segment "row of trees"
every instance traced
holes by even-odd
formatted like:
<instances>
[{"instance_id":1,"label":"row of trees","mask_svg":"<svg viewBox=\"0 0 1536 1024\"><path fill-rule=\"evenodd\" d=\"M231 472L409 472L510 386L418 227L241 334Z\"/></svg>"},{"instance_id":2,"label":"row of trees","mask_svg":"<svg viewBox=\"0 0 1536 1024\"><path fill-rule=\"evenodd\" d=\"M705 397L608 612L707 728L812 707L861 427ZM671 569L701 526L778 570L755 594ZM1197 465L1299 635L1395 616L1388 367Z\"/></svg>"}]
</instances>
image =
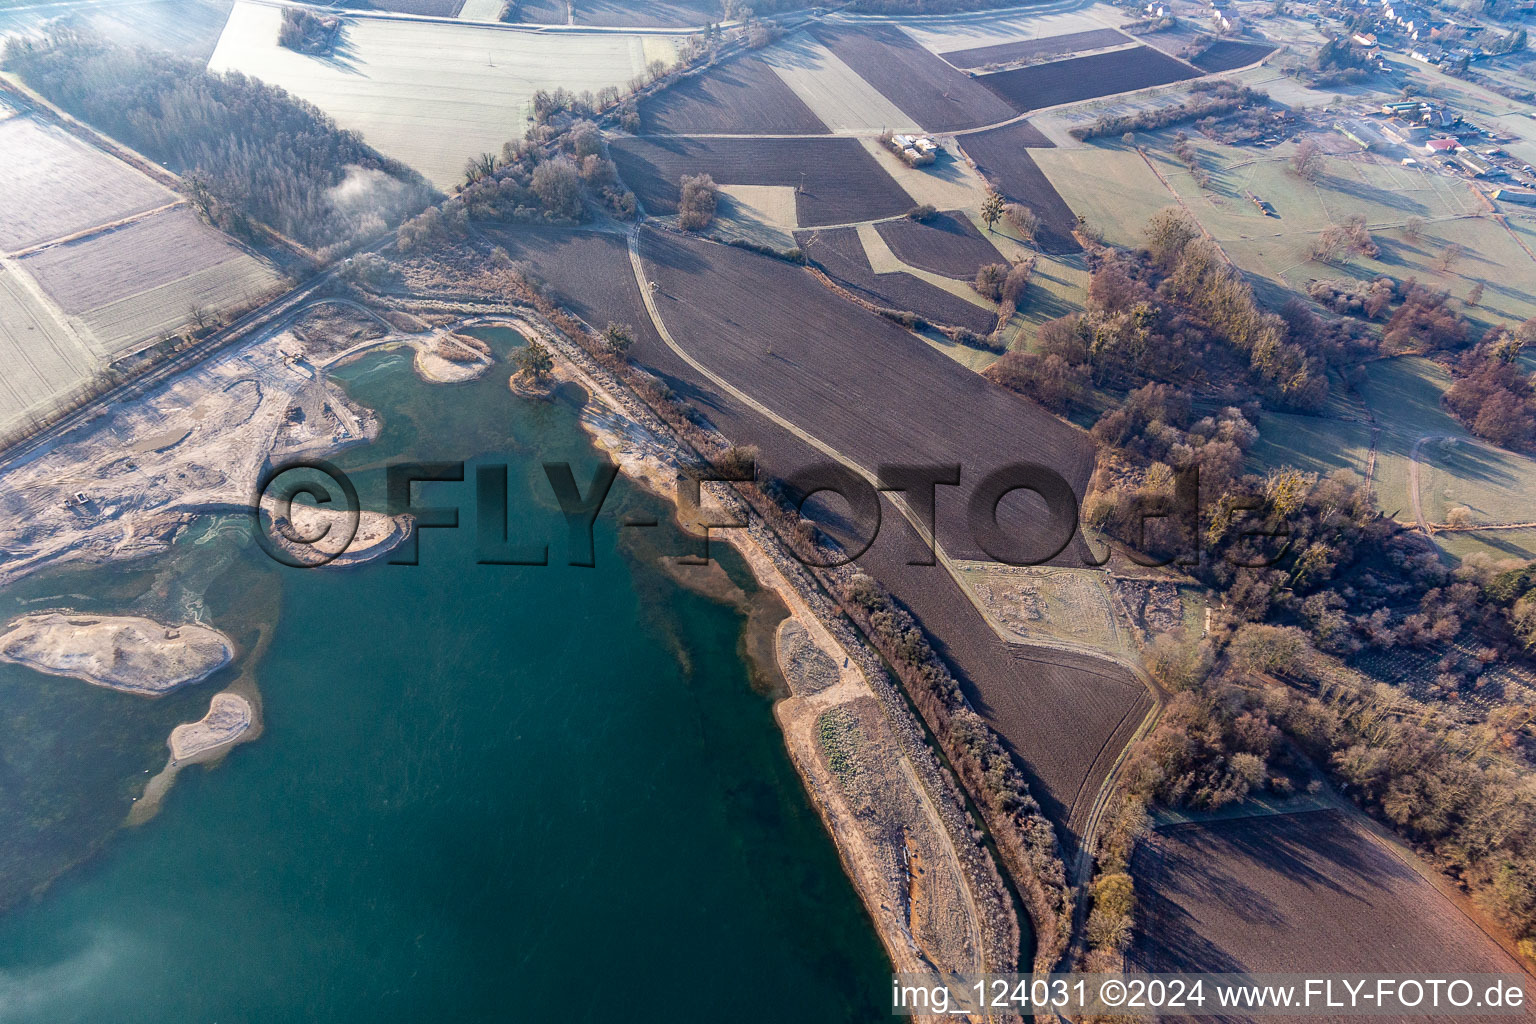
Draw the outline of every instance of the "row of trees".
<instances>
[{"instance_id":1,"label":"row of trees","mask_svg":"<svg viewBox=\"0 0 1536 1024\"><path fill-rule=\"evenodd\" d=\"M199 63L160 52L120 48L87 33L60 28L41 40L12 38L5 49L5 63L32 88L73 115L187 177L193 203L217 226L247 236L255 220L313 248L340 247L385 229L430 202L434 192L417 173L378 154L353 132L341 130L321 110L279 89L237 73L211 74Z\"/></svg>"},{"instance_id":2,"label":"row of trees","mask_svg":"<svg viewBox=\"0 0 1536 1024\"><path fill-rule=\"evenodd\" d=\"M621 219L631 219L637 211L637 199L621 182L600 131L590 120L573 122L554 136L559 141L553 152L534 138L504 144L501 155L485 154L466 163L465 183L448 203L427 210L401 227L398 243L405 252L433 239L462 234L469 220L571 224L587 220L589 201Z\"/></svg>"},{"instance_id":3,"label":"row of trees","mask_svg":"<svg viewBox=\"0 0 1536 1024\"><path fill-rule=\"evenodd\" d=\"M1075 138L1085 141L1101 137L1123 136L1126 132L1155 131L1175 125L1207 118L1220 118L1255 105L1268 104L1267 94L1226 79L1198 81L1191 86L1192 96L1178 104L1120 114L1107 114L1092 123L1070 129Z\"/></svg>"}]
</instances>

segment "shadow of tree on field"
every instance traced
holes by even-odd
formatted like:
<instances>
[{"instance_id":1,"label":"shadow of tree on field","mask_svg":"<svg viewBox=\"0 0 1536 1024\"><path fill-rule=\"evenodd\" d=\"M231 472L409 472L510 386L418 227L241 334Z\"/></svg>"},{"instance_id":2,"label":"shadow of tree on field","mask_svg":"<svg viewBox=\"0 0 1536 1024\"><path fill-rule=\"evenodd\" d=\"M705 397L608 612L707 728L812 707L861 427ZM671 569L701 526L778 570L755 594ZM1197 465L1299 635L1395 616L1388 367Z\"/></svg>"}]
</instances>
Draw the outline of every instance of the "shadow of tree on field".
<instances>
[{"instance_id":1,"label":"shadow of tree on field","mask_svg":"<svg viewBox=\"0 0 1536 1024\"><path fill-rule=\"evenodd\" d=\"M1372 841L1337 810L1316 810L1164 826L1137 852L1133 868L1144 881L1138 886L1148 925L1140 929L1135 952L1138 967L1161 971L1280 971L1296 968L1314 926L1323 921L1359 919L1403 899L1406 888L1423 884L1412 871ZM1350 965L1341 963L1330 969L1348 970ZM1354 956L1370 955L1368 950L1357 949Z\"/></svg>"}]
</instances>

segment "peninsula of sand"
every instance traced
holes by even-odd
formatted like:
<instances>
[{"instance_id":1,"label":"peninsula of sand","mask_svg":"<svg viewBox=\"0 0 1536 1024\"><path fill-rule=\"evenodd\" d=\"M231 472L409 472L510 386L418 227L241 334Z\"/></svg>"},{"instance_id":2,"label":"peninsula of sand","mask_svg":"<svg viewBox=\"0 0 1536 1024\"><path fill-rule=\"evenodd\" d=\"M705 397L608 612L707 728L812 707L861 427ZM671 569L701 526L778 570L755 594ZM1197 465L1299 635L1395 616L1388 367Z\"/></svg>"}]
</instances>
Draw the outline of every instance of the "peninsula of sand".
<instances>
[{"instance_id":1,"label":"peninsula of sand","mask_svg":"<svg viewBox=\"0 0 1536 1024\"><path fill-rule=\"evenodd\" d=\"M48 674L73 677L95 685L147 696L160 696L182 686L201 681L231 661L234 645L221 632L195 623L166 625L145 617L88 615L55 610L21 616L9 622L0 638L0 660L20 664Z\"/></svg>"}]
</instances>

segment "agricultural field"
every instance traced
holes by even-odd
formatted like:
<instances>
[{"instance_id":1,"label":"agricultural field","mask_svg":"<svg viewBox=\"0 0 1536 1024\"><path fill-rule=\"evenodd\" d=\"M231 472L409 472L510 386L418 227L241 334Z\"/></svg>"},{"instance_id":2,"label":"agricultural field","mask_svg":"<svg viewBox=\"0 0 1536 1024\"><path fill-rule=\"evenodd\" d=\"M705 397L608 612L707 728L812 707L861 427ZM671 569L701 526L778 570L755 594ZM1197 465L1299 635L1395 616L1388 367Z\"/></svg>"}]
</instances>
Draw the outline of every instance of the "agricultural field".
<instances>
[{"instance_id":1,"label":"agricultural field","mask_svg":"<svg viewBox=\"0 0 1536 1024\"><path fill-rule=\"evenodd\" d=\"M455 17L461 20L470 21L493 22L500 21L499 17L505 6L504 0L465 0Z\"/></svg>"},{"instance_id":2,"label":"agricultural field","mask_svg":"<svg viewBox=\"0 0 1536 1024\"><path fill-rule=\"evenodd\" d=\"M1152 48L1140 46L984 75L976 79L1022 111L1034 110L1162 85L1197 77L1198 72L1182 62Z\"/></svg>"},{"instance_id":3,"label":"agricultural field","mask_svg":"<svg viewBox=\"0 0 1536 1024\"><path fill-rule=\"evenodd\" d=\"M58 319L36 295L11 262L0 262L0 365L6 369L0 376L0 431L11 430L27 413L46 408L49 403L70 393L89 378L98 361L87 340Z\"/></svg>"},{"instance_id":4,"label":"agricultural field","mask_svg":"<svg viewBox=\"0 0 1536 1024\"><path fill-rule=\"evenodd\" d=\"M427 22L359 17L345 18L334 54L309 56L277 45L281 9L250 2L238 2L208 67L215 71L239 71L285 89L330 114L342 127L357 131L372 147L419 171L441 190L462 181L465 161L486 152L499 153L504 142L522 137L528 125L534 91L562 87L577 92L611 86L624 87L653 60L675 62L677 35L611 32L527 31L470 22Z\"/></svg>"},{"instance_id":5,"label":"agricultural field","mask_svg":"<svg viewBox=\"0 0 1536 1024\"><path fill-rule=\"evenodd\" d=\"M939 324L962 327L983 334L990 333L996 326L997 316L990 304L982 305L979 295L974 302L901 271L875 272L858 229L847 227L797 232L796 241L809 260L839 284L866 300L882 307L912 312Z\"/></svg>"},{"instance_id":6,"label":"agricultural field","mask_svg":"<svg viewBox=\"0 0 1536 1024\"><path fill-rule=\"evenodd\" d=\"M798 33L764 51L762 58L781 80L824 125L835 133L876 133L886 130L911 132L919 130L918 124L823 45L804 33Z\"/></svg>"},{"instance_id":7,"label":"agricultural field","mask_svg":"<svg viewBox=\"0 0 1536 1024\"><path fill-rule=\"evenodd\" d=\"M40 123L31 117L19 116L0 121L0 196L4 196L4 216L0 218L0 251L12 252L173 203L179 197L151 179L56 126Z\"/></svg>"},{"instance_id":8,"label":"agricultural field","mask_svg":"<svg viewBox=\"0 0 1536 1024\"><path fill-rule=\"evenodd\" d=\"M1369 477L1376 491L1378 509L1407 524L1417 524L1420 513L1431 524L1445 524L1452 508L1467 508L1471 525L1500 525L1536 522L1528 497L1536 491L1536 461L1476 440L1441 407L1440 399L1451 380L1443 367L1417 356L1370 362L1358 397L1342 394L1342 385L1334 382L1335 395L1325 416L1304 416L1266 412L1259 421L1260 439L1248 455L1254 470L1286 465L1321 474L1344 468ZM1435 532L1435 541L1445 553L1457 559L1474 550L1489 550L1504 556L1536 557L1528 531L1502 530L1478 532Z\"/></svg>"},{"instance_id":9,"label":"agricultural field","mask_svg":"<svg viewBox=\"0 0 1536 1024\"><path fill-rule=\"evenodd\" d=\"M1010 10L984 11L956 14L940 18L917 17L892 19L903 32L934 53L943 55L1028 40L1039 40L1116 27L1130 19L1125 11L1103 4L1093 4L1081 8L1052 12L1015 8Z\"/></svg>"},{"instance_id":10,"label":"agricultural field","mask_svg":"<svg viewBox=\"0 0 1536 1024\"><path fill-rule=\"evenodd\" d=\"M383 0L373 4L377 9L414 15L443 18L457 18L466 0Z\"/></svg>"},{"instance_id":11,"label":"agricultural field","mask_svg":"<svg viewBox=\"0 0 1536 1024\"><path fill-rule=\"evenodd\" d=\"M711 226L711 233L732 238L737 238L783 250L794 247L794 233L797 229L796 190L789 186L720 185L715 222Z\"/></svg>"},{"instance_id":12,"label":"agricultural field","mask_svg":"<svg viewBox=\"0 0 1536 1024\"><path fill-rule=\"evenodd\" d=\"M827 127L758 54L740 58L688 77L640 103L641 131L646 134L749 133L756 135L827 133Z\"/></svg>"},{"instance_id":13,"label":"agricultural field","mask_svg":"<svg viewBox=\"0 0 1536 1024\"><path fill-rule=\"evenodd\" d=\"M1026 62L1043 58L1106 48L1131 42L1129 37L1115 29L1103 28L1040 38L1021 40L939 54L942 58L958 68L977 69L989 66Z\"/></svg>"},{"instance_id":14,"label":"agricultural field","mask_svg":"<svg viewBox=\"0 0 1536 1024\"><path fill-rule=\"evenodd\" d=\"M1518 973L1522 969L1448 899L1344 811L1315 811L1164 826L1140 843L1133 864L1139 903L1135 945L1130 952L1131 969L1148 971L1285 972L1312 970L1324 962L1330 971L1353 973Z\"/></svg>"},{"instance_id":15,"label":"agricultural field","mask_svg":"<svg viewBox=\"0 0 1536 1024\"><path fill-rule=\"evenodd\" d=\"M939 213L925 222L903 219L878 223L875 228L897 258L908 265L960 280L973 280L978 269L984 264L1002 262L1002 258L996 247L962 213Z\"/></svg>"},{"instance_id":16,"label":"agricultural field","mask_svg":"<svg viewBox=\"0 0 1536 1024\"><path fill-rule=\"evenodd\" d=\"M808 227L850 223L898 215L910 209L913 202L854 138L800 139L621 137L612 141L611 152L621 175L651 214L675 214L681 176L709 173L717 183L733 185L785 186L796 188L797 226Z\"/></svg>"},{"instance_id":17,"label":"agricultural field","mask_svg":"<svg viewBox=\"0 0 1536 1024\"><path fill-rule=\"evenodd\" d=\"M643 231L642 250L648 279L658 282L654 301L673 334L730 381L772 389L771 406L863 464L874 466L892 459L969 459L966 472L980 474L1015 457L1021 443L1028 446L1035 460L1057 465L1069 481L1085 482L1093 451L1086 436L1023 399L955 366L897 325L837 297L801 267L673 232ZM940 539L956 557L981 557L959 507L940 517ZM1004 513L1022 523L1030 518L1028 508ZM872 404L889 413L889 423L871 413Z\"/></svg>"},{"instance_id":18,"label":"agricultural field","mask_svg":"<svg viewBox=\"0 0 1536 1024\"><path fill-rule=\"evenodd\" d=\"M1035 155L1025 149L1044 139L1027 121L961 137L961 145L980 170L1005 198L1029 206L1040 220L1037 242L1043 251L1057 253L1077 251L1079 247L1071 235L1077 218L1073 209L1036 162ZM1052 150L1044 149L1037 151L1042 157Z\"/></svg>"},{"instance_id":19,"label":"agricultural field","mask_svg":"<svg viewBox=\"0 0 1536 1024\"><path fill-rule=\"evenodd\" d=\"M655 300L672 337L695 359L748 393L752 400L859 462L964 460L963 481L973 481L1027 449L1035 459L1057 466L1076 488L1083 487L1092 458L1091 441L1038 407L991 385L897 326L841 300L793 265L672 233L642 233L647 278L658 282ZM996 725L1022 760L1034 791L1051 818L1066 827L1069 848L1106 772L1149 706L1144 689L1123 669L1065 651L1034 655L1000 639L944 569L906 564L919 547L906 522L888 509L879 538L859 564L886 584L935 634L977 709ZM639 340L633 353L733 439L761 447L763 472L778 476L826 459L802 438L720 388L665 347ZM955 502L940 502L939 537L954 557L980 557L963 520L964 486ZM1010 529L1029 530L1029 511L1004 505L1002 516ZM1069 719L1071 730L1042 728L1041 722Z\"/></svg>"},{"instance_id":20,"label":"agricultural field","mask_svg":"<svg viewBox=\"0 0 1536 1024\"><path fill-rule=\"evenodd\" d=\"M574 24L578 26L604 26L634 28L684 28L696 30L705 23L721 21L722 9L718 0L575 0L569 4L564 0L539 0L539 2L519 4L512 20L550 24Z\"/></svg>"},{"instance_id":21,"label":"agricultural field","mask_svg":"<svg viewBox=\"0 0 1536 1024\"><path fill-rule=\"evenodd\" d=\"M610 321L632 327L637 346L652 350L663 343L650 321L629 257L626 239L622 234L522 225L511 227L486 226L482 229L491 240L505 248L513 260L528 264L553 298L600 332Z\"/></svg>"},{"instance_id":22,"label":"agricultural field","mask_svg":"<svg viewBox=\"0 0 1536 1024\"><path fill-rule=\"evenodd\" d=\"M1124 655L1134 652L1134 640L1119 623L1108 588L1108 576L1099 570L1046 567L1015 567L984 561L962 563L959 568L964 581L1006 640L1023 643L1066 644Z\"/></svg>"},{"instance_id":23,"label":"agricultural field","mask_svg":"<svg viewBox=\"0 0 1536 1024\"><path fill-rule=\"evenodd\" d=\"M811 31L832 53L928 132L949 132L976 128L1012 119L1020 112L927 50L892 25L869 24L851 28L820 26Z\"/></svg>"},{"instance_id":24,"label":"agricultural field","mask_svg":"<svg viewBox=\"0 0 1536 1024\"><path fill-rule=\"evenodd\" d=\"M185 324L194 305L212 312L255 302L281 282L278 273L199 220L186 208L175 208L88 237L38 250L20 260L20 265L67 315L78 316L90 329L105 351L115 355Z\"/></svg>"},{"instance_id":25,"label":"agricultural field","mask_svg":"<svg viewBox=\"0 0 1536 1024\"><path fill-rule=\"evenodd\" d=\"M199 60L207 60L214 50L235 0L136 0L132 3L118 4L98 3L84 4L74 0L45 0L0 5L0 38L15 36L40 37L49 25L80 30L112 40L126 46L141 46Z\"/></svg>"},{"instance_id":26,"label":"agricultural field","mask_svg":"<svg viewBox=\"0 0 1536 1024\"><path fill-rule=\"evenodd\" d=\"M1482 303L1468 315L1478 322L1516 324L1536 314L1536 263L1515 238L1526 222L1512 218L1508 229L1492 218L1467 181L1420 167L1405 167L1369 153L1326 157L1322 175L1315 183L1299 178L1289 166L1296 145L1288 142L1266 149L1222 146L1191 131L1189 141L1210 181L1202 188L1172 150L1175 131L1136 134L1142 154L1118 141L1098 140L1084 148L1031 154L1071 207L1102 231L1110 244L1137 245L1150 211L1180 205L1198 219L1236 265L1249 274L1263 300L1277 306L1316 279L1368 280L1383 274L1402 280L1412 277L1461 299L1480 281L1486 289ZM1382 252L1378 259L1356 258L1343 265L1313 262L1310 247L1324 228L1361 214ZM1462 246L1466 253L1445 272L1437 266L1440 255L1452 244ZM1409 237L1405 224L1414 216L1426 222L1419 237ZM1251 197L1266 201L1273 215L1262 214Z\"/></svg>"},{"instance_id":27,"label":"agricultural field","mask_svg":"<svg viewBox=\"0 0 1536 1024\"><path fill-rule=\"evenodd\" d=\"M1232 40L1217 40L1190 60L1194 66L1207 73L1225 72L1256 63L1275 51L1275 46L1266 43L1243 42Z\"/></svg>"}]
</instances>

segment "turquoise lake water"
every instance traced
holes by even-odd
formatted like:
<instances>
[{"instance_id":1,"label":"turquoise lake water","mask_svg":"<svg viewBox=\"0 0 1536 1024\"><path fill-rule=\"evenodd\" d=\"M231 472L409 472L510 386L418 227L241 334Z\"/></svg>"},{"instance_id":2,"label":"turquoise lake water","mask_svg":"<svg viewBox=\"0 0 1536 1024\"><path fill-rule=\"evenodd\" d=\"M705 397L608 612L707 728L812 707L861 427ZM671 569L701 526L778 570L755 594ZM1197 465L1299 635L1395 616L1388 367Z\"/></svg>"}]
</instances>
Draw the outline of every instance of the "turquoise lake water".
<instances>
[{"instance_id":1,"label":"turquoise lake water","mask_svg":"<svg viewBox=\"0 0 1536 1024\"><path fill-rule=\"evenodd\" d=\"M335 373L359 402L381 411L386 425L378 443L337 456L370 507L382 507L382 463L395 458L470 460L466 483L418 485L417 502L458 505L462 529L423 533L420 564L311 571L277 568L251 543L246 520L213 521L181 539L169 555L131 566L56 573L0 594L0 617L54 606L182 619L194 611L241 643L242 659L207 682L153 701L0 664L0 958L0 1022L103 1022L656 1020L866 1021L885 1017L890 966L788 759L771 713L772 682L743 658L744 611L684 589L656 564L662 552L690 550L660 503L619 480L596 525L596 569L565 566L565 529L540 462L569 459L584 490L598 461L567 402L535 403L509 394L503 368L470 385L423 385L403 354L377 354ZM164 765L169 728L202 715L209 697L245 670L260 688L266 731L215 767L183 769L155 819L135 829L116 828L148 778ZM549 568L474 565L475 464L509 461L513 529L551 540ZM655 528L620 528L624 518L659 518ZM733 580L752 589L740 564L726 563Z\"/></svg>"}]
</instances>

